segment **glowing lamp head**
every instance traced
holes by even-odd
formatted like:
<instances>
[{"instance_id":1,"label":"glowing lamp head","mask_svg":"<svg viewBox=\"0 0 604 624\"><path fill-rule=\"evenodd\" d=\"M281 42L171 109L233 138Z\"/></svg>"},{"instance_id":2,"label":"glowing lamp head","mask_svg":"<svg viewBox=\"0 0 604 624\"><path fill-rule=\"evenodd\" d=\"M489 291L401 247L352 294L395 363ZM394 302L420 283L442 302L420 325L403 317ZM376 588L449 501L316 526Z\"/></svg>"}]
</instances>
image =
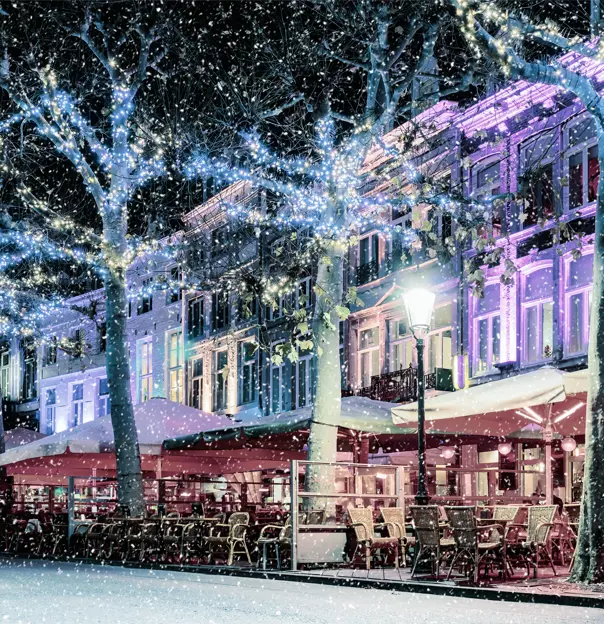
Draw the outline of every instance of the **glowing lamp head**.
<instances>
[{"instance_id":1,"label":"glowing lamp head","mask_svg":"<svg viewBox=\"0 0 604 624\"><path fill-rule=\"evenodd\" d=\"M428 290L420 288L414 288L405 292L403 298L409 325L414 332L425 332L430 328L435 299L435 295Z\"/></svg>"},{"instance_id":2,"label":"glowing lamp head","mask_svg":"<svg viewBox=\"0 0 604 624\"><path fill-rule=\"evenodd\" d=\"M512 450L512 444L508 442L503 442L498 445L498 451L502 456L506 456L509 455Z\"/></svg>"},{"instance_id":3,"label":"glowing lamp head","mask_svg":"<svg viewBox=\"0 0 604 624\"><path fill-rule=\"evenodd\" d=\"M561 446L564 451L567 452L571 452L575 450L577 446L577 444L573 437L565 437L561 442Z\"/></svg>"},{"instance_id":4,"label":"glowing lamp head","mask_svg":"<svg viewBox=\"0 0 604 624\"><path fill-rule=\"evenodd\" d=\"M441 456L446 459L450 459L454 457L455 453L455 447L449 446L442 446L440 450L441 450Z\"/></svg>"}]
</instances>

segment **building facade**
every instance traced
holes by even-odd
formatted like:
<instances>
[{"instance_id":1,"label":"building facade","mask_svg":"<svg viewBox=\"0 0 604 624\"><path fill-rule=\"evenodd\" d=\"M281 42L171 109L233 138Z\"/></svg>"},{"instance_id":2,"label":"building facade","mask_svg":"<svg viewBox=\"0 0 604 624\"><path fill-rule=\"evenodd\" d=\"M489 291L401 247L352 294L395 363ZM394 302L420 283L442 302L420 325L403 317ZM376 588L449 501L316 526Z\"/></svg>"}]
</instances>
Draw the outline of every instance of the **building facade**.
<instances>
[{"instance_id":1,"label":"building facade","mask_svg":"<svg viewBox=\"0 0 604 624\"><path fill-rule=\"evenodd\" d=\"M490 262L490 251L475 241L446 259L417 245L404 256L397 240L378 231L361 232L346 262L345 275L363 301L340 326L343 392L391 402L413 401L416 393L416 352L402 305L403 289L420 283L436 292L436 306L426 342L425 364L427 388L448 391L549 365L572 369L586 366L596 193L599 175L595 129L587 113L575 102L552 88L517 82L466 109L444 101L419 115L428 135L414 145L413 164L426 177L465 197L497 198L483 230L494 236L499 262ZM264 415L298 409L312 404L315 384L315 357L312 351L298 353L297 361L274 364L270 358L279 344L289 339L288 311L313 307L312 275L300 280L294 291L279 296L275 306L263 307L235 292L170 290L153 290L153 281L179 278L179 266L159 257L149 271L149 263L130 269L129 282L133 292L144 291L131 301L128 320L132 397L137 404L155 395L246 421ZM70 311L48 320L46 332L49 339L34 359L37 378L31 382L31 356L14 344L1 354L0 369L4 397L13 398L30 386L40 402L39 430L52 433L111 413L106 376L102 291L95 292L72 301L82 308L97 300L95 319ZM262 238L238 239L225 217L224 203L253 202L261 211L268 198L241 182L226 189L186 215L184 236L207 280L235 264L253 266L262 255ZM446 210L430 213L418 207L408 212L393 211L390 219L404 229L430 220L432 236L445 244L457 233ZM365 173L367 195L379 191L384 178L378 173L390 167L390 179L400 175L392 158L377 148L370 154ZM493 460L493 450L465 449L463 465ZM475 296L469 284L469 268L483 272L482 296ZM68 353L56 347L64 337L87 345L83 353ZM383 138L393 145L407 130L402 126ZM525 458L534 463L539 459L529 452Z\"/></svg>"}]
</instances>

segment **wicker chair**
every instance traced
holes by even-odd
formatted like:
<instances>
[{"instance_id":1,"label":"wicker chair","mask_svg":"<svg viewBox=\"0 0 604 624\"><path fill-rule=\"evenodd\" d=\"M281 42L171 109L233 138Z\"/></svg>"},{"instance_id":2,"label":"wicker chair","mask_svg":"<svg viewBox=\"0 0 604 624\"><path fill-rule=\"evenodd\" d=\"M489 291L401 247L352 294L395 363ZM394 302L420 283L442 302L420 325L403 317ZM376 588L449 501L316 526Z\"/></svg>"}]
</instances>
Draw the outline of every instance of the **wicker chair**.
<instances>
[{"instance_id":1,"label":"wicker chair","mask_svg":"<svg viewBox=\"0 0 604 624\"><path fill-rule=\"evenodd\" d=\"M102 551L105 538L105 531L108 529L109 525L101 523L93 523L85 534L86 547L85 548L85 556L89 559L93 557L100 558Z\"/></svg>"},{"instance_id":2,"label":"wicker chair","mask_svg":"<svg viewBox=\"0 0 604 624\"><path fill-rule=\"evenodd\" d=\"M399 541L396 535L396 528L387 522L380 524L374 524L372 508L350 508L348 511L351 521L351 525L354 529L357 542L357 551L364 547L365 555L365 559L367 570L371 569L371 552L374 550L390 550L394 551L395 562L395 568L399 568ZM376 537L374 531L378 527L386 527L389 531L390 536L386 537Z\"/></svg>"},{"instance_id":3,"label":"wicker chair","mask_svg":"<svg viewBox=\"0 0 604 624\"><path fill-rule=\"evenodd\" d=\"M161 552L161 520L157 519L142 524L140 540L139 558L141 562L147 560L147 561L154 557L158 558Z\"/></svg>"},{"instance_id":4,"label":"wicker chair","mask_svg":"<svg viewBox=\"0 0 604 624\"><path fill-rule=\"evenodd\" d=\"M189 561L194 558L199 562L204 554L205 546L208 533L207 523L198 517L187 523L183 530L182 539L182 549L181 553L184 561Z\"/></svg>"},{"instance_id":5,"label":"wicker chair","mask_svg":"<svg viewBox=\"0 0 604 624\"><path fill-rule=\"evenodd\" d=\"M551 538L552 530L555 525L554 520L558 509L556 505L536 505L528 508L528 522L526 526L522 525L526 530L527 533L525 541L519 542L512 546L508 545L508 552L511 550L513 557L519 557L526 562L528 568L533 567L535 579L537 576L537 571L541 557L545 557L552 569L555 575L557 574L551 554Z\"/></svg>"},{"instance_id":6,"label":"wicker chair","mask_svg":"<svg viewBox=\"0 0 604 624\"><path fill-rule=\"evenodd\" d=\"M408 546L415 546L416 541L415 537L406 535L406 527L405 512L404 508L390 507L388 508L380 508L382 518L387 525L387 529L389 537L396 537L399 541L399 545L400 557L404 568L406 564L406 551ZM389 532L394 528L394 533Z\"/></svg>"},{"instance_id":7,"label":"wicker chair","mask_svg":"<svg viewBox=\"0 0 604 624\"><path fill-rule=\"evenodd\" d=\"M439 511L438 506L434 505L410 506L409 510L412 517L414 529L419 546L418 550L412 570L411 576L414 576L419 562L428 558L433 562L433 571L437 579L439 578L439 568L443 553L453 549L455 545L454 539L440 537L439 520Z\"/></svg>"},{"instance_id":8,"label":"wicker chair","mask_svg":"<svg viewBox=\"0 0 604 624\"><path fill-rule=\"evenodd\" d=\"M267 525L263 527L257 542L259 552L258 567L262 564L262 569L266 571L267 551L270 546L274 546L276 560L278 569L281 569L281 565L280 548L291 548L292 540L292 530L291 521L289 518L284 525Z\"/></svg>"},{"instance_id":9,"label":"wicker chair","mask_svg":"<svg viewBox=\"0 0 604 624\"><path fill-rule=\"evenodd\" d=\"M479 526L475 514L476 510L474 506L452 506L446 508L447 515L455 543L455 549L447 576L448 581L455 566L462 564L465 568L470 570L474 584L478 582L479 569L482 563L495 562L500 565L502 577L506 569L504 544L503 540L504 534L504 527L500 524L492 523ZM491 533L486 541L482 541L482 536L487 532ZM494 538L493 532L499 532L498 538Z\"/></svg>"},{"instance_id":10,"label":"wicker chair","mask_svg":"<svg viewBox=\"0 0 604 624\"><path fill-rule=\"evenodd\" d=\"M227 524L217 524L213 526L207 539L208 547L208 562L210 565L214 553L217 547L222 547L228 552L227 565L231 566L235 555L245 555L251 565L251 559L246 542L246 534L249 523L249 513L245 512L234 512L230 517Z\"/></svg>"}]
</instances>

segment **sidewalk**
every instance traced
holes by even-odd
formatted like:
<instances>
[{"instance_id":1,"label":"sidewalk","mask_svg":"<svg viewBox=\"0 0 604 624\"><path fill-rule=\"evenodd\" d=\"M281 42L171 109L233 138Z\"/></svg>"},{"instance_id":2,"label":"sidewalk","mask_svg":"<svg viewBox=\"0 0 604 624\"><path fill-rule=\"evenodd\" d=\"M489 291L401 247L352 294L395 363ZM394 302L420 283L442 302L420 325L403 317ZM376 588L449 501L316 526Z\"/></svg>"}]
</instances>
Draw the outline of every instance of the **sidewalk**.
<instances>
[{"instance_id":1,"label":"sidewalk","mask_svg":"<svg viewBox=\"0 0 604 624\"><path fill-rule=\"evenodd\" d=\"M53 561L68 561L99 566L107 565L129 568L141 568L249 578L254 578L349 587L381 589L385 590L502 601L587 607L604 609L604 586L583 586L567 583L566 576L547 576L546 570L540 570L541 577L509 582L491 582L487 585L474 587L461 580L437 581L432 578L417 577L411 580L409 567L397 571L391 568L370 570L358 569L320 569L296 571L260 570L247 566L220 566L172 564L142 564L130 562L123 564L119 561L92 562L85 559L54 557ZM27 560L2 553L0 558Z\"/></svg>"}]
</instances>

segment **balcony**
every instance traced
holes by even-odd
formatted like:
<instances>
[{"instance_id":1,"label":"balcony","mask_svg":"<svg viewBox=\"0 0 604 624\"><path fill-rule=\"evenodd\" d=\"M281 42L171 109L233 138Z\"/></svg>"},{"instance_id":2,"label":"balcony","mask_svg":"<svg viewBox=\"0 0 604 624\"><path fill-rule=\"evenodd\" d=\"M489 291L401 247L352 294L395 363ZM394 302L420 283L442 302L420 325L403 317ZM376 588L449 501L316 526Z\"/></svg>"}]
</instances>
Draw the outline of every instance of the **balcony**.
<instances>
[{"instance_id":1,"label":"balcony","mask_svg":"<svg viewBox=\"0 0 604 624\"><path fill-rule=\"evenodd\" d=\"M405 403L417 401L417 369L411 366L408 368L373 376L371 378L371 385L360 389L356 394L370 399L395 403ZM434 390L453 391L452 373L450 369L439 368L424 376L426 390Z\"/></svg>"}]
</instances>

